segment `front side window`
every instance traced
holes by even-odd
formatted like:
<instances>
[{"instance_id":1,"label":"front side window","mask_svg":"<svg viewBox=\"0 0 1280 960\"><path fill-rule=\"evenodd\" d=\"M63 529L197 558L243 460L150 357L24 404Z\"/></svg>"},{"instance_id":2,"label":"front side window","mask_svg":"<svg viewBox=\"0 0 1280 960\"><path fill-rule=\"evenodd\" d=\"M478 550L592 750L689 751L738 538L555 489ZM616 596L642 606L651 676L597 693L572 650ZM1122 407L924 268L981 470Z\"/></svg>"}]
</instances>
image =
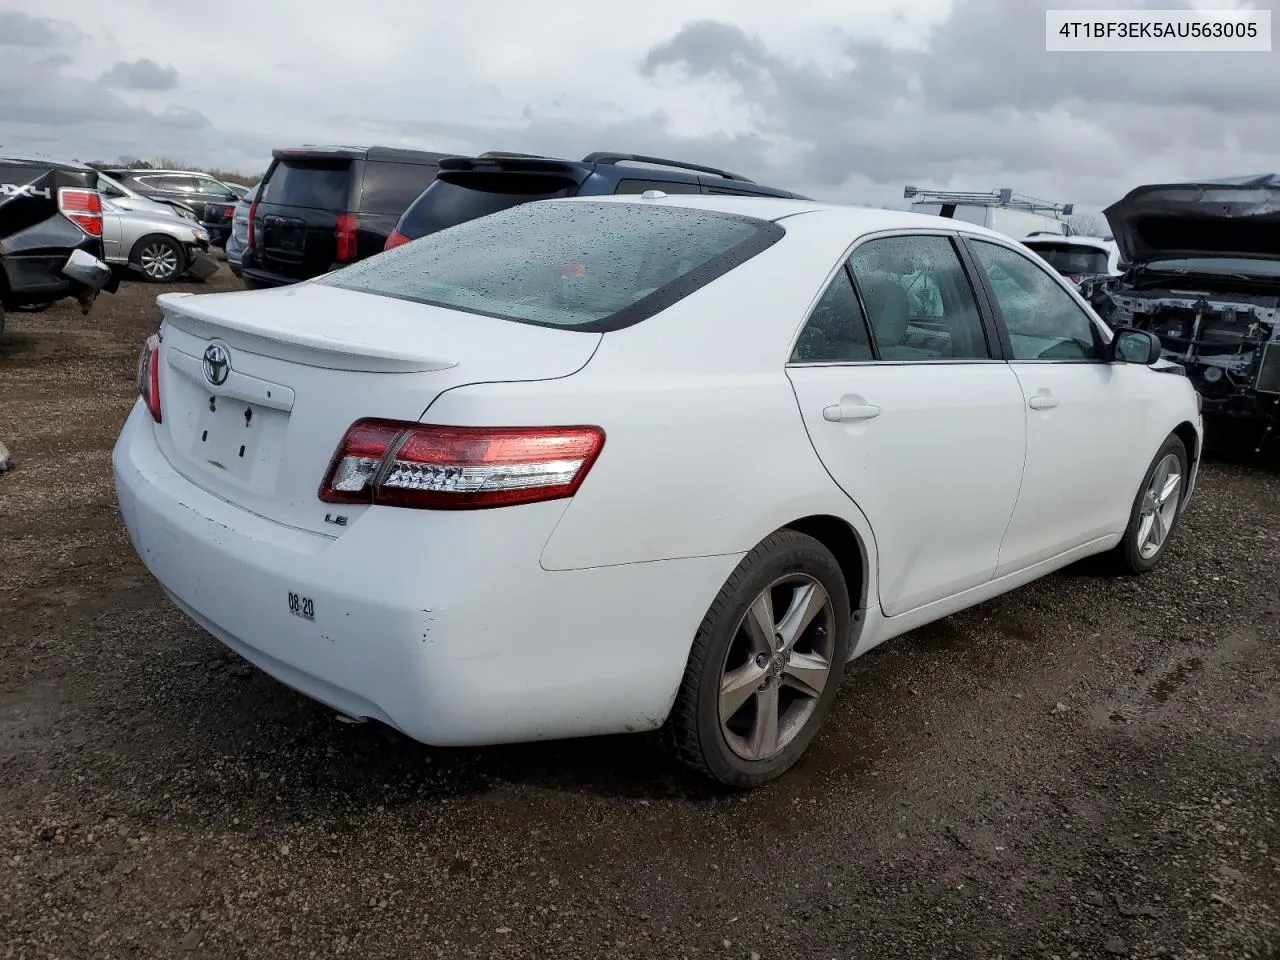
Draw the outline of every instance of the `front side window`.
<instances>
[{"instance_id":1,"label":"front side window","mask_svg":"<svg viewBox=\"0 0 1280 960\"><path fill-rule=\"evenodd\" d=\"M672 207L573 201L526 203L439 231L317 279L316 283L540 325L595 330L615 329L646 318L719 277L775 242L784 232L776 224L754 218Z\"/></svg>"},{"instance_id":2,"label":"front side window","mask_svg":"<svg viewBox=\"0 0 1280 960\"><path fill-rule=\"evenodd\" d=\"M196 183L199 191L202 195L231 200L237 199L235 193L227 186L217 181L210 178L197 178Z\"/></svg>"},{"instance_id":3,"label":"front side window","mask_svg":"<svg viewBox=\"0 0 1280 960\"><path fill-rule=\"evenodd\" d=\"M985 359L991 356L974 294L951 239L943 236L911 235L874 239L858 246L849 261L866 309L879 359L888 361Z\"/></svg>"},{"instance_id":4,"label":"front side window","mask_svg":"<svg viewBox=\"0 0 1280 960\"><path fill-rule=\"evenodd\" d=\"M1025 256L1005 246L985 241L970 239L971 248L986 276L1006 326L1015 360L1097 360L1102 358L1101 344L1095 327L1085 312L1048 272Z\"/></svg>"}]
</instances>

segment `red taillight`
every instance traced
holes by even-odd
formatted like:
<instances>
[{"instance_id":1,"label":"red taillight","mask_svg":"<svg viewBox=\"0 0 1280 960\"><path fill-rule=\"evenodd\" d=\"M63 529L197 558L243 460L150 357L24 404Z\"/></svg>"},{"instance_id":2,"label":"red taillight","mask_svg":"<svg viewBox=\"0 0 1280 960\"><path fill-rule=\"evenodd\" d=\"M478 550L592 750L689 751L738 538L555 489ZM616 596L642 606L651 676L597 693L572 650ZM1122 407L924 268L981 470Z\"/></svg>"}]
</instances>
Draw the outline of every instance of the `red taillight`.
<instances>
[{"instance_id":1,"label":"red taillight","mask_svg":"<svg viewBox=\"0 0 1280 960\"><path fill-rule=\"evenodd\" d=\"M476 509L551 500L572 496L580 486L604 444L604 432L596 426L541 427L465 427L430 425L371 419L358 421L346 432L318 492L322 502L359 503L427 509Z\"/></svg>"},{"instance_id":2,"label":"red taillight","mask_svg":"<svg viewBox=\"0 0 1280 960\"><path fill-rule=\"evenodd\" d=\"M335 232L337 243L337 250L336 259L340 262L354 261L357 257L357 238L356 217L351 213L337 215L335 226Z\"/></svg>"},{"instance_id":3,"label":"red taillight","mask_svg":"<svg viewBox=\"0 0 1280 960\"><path fill-rule=\"evenodd\" d=\"M139 392L155 422L162 423L159 376L159 356L160 340L157 334L153 334L146 341L140 353L138 364L137 380Z\"/></svg>"},{"instance_id":4,"label":"red taillight","mask_svg":"<svg viewBox=\"0 0 1280 960\"><path fill-rule=\"evenodd\" d=\"M61 213L90 235L101 238L103 232L103 225L101 195L95 190L63 187L58 190L58 208Z\"/></svg>"},{"instance_id":5,"label":"red taillight","mask_svg":"<svg viewBox=\"0 0 1280 960\"><path fill-rule=\"evenodd\" d=\"M258 201L255 200L250 206L248 213L248 217L247 238L246 245L252 247L255 242L255 222L258 205Z\"/></svg>"},{"instance_id":6,"label":"red taillight","mask_svg":"<svg viewBox=\"0 0 1280 960\"><path fill-rule=\"evenodd\" d=\"M387 239L384 246L384 250L390 250L401 245L411 242L410 238L401 233L397 230L393 230Z\"/></svg>"}]
</instances>

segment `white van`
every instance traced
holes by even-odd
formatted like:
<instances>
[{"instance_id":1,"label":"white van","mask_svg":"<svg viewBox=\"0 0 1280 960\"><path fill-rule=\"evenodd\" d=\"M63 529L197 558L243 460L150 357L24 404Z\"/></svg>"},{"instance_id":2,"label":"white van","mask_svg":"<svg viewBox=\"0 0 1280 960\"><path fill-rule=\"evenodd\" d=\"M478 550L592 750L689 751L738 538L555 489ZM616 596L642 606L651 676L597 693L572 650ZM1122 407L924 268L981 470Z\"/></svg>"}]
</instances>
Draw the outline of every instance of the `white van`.
<instances>
[{"instance_id":1,"label":"white van","mask_svg":"<svg viewBox=\"0 0 1280 960\"><path fill-rule=\"evenodd\" d=\"M993 229L1017 241L1034 233L1068 236L1072 232L1065 218L1072 212L1073 204L1060 205L1016 195L1009 187L986 194L961 191L934 191L908 186L903 193L906 198L913 199L910 211L951 218Z\"/></svg>"}]
</instances>

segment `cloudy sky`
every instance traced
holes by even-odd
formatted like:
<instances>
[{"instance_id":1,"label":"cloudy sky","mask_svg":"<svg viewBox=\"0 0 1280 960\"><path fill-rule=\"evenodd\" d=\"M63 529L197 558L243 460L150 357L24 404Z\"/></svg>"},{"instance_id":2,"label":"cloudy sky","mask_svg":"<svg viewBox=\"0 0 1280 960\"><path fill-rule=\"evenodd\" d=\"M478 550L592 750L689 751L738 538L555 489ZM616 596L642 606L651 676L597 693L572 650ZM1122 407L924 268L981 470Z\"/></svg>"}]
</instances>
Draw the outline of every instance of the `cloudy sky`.
<instances>
[{"instance_id":1,"label":"cloudy sky","mask_svg":"<svg viewBox=\"0 0 1280 960\"><path fill-rule=\"evenodd\" d=\"M224 0L206 5L156 0L0 0L0 150L115 161L125 156L173 156L189 164L260 173L272 147L305 142L384 143L463 153L495 149L577 156L599 149L666 155L718 165L823 199L900 205L904 184L983 190L1001 187L1097 210L1140 182L1272 171L1280 165L1280 124L1274 123L1279 54L1093 54L1044 52L1044 10L1078 6L1180 8L1187 0L1081 2L1026 0L646 0L640 3L420 0ZM1223 0L1196 6L1265 6L1266 1Z\"/></svg>"}]
</instances>

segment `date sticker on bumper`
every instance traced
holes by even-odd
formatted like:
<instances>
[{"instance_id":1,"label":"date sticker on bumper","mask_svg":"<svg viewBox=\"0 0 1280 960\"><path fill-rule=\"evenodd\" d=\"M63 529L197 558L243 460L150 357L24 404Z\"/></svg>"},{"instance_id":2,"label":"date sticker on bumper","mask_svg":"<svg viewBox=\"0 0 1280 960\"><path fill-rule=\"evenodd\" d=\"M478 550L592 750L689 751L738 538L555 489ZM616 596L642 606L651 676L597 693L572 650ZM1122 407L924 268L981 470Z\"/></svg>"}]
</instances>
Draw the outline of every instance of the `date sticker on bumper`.
<instances>
[{"instance_id":1,"label":"date sticker on bumper","mask_svg":"<svg viewBox=\"0 0 1280 960\"><path fill-rule=\"evenodd\" d=\"M314 602L312 598L306 597L293 592L288 592L288 599L289 613L310 621L314 621L315 615Z\"/></svg>"}]
</instances>

